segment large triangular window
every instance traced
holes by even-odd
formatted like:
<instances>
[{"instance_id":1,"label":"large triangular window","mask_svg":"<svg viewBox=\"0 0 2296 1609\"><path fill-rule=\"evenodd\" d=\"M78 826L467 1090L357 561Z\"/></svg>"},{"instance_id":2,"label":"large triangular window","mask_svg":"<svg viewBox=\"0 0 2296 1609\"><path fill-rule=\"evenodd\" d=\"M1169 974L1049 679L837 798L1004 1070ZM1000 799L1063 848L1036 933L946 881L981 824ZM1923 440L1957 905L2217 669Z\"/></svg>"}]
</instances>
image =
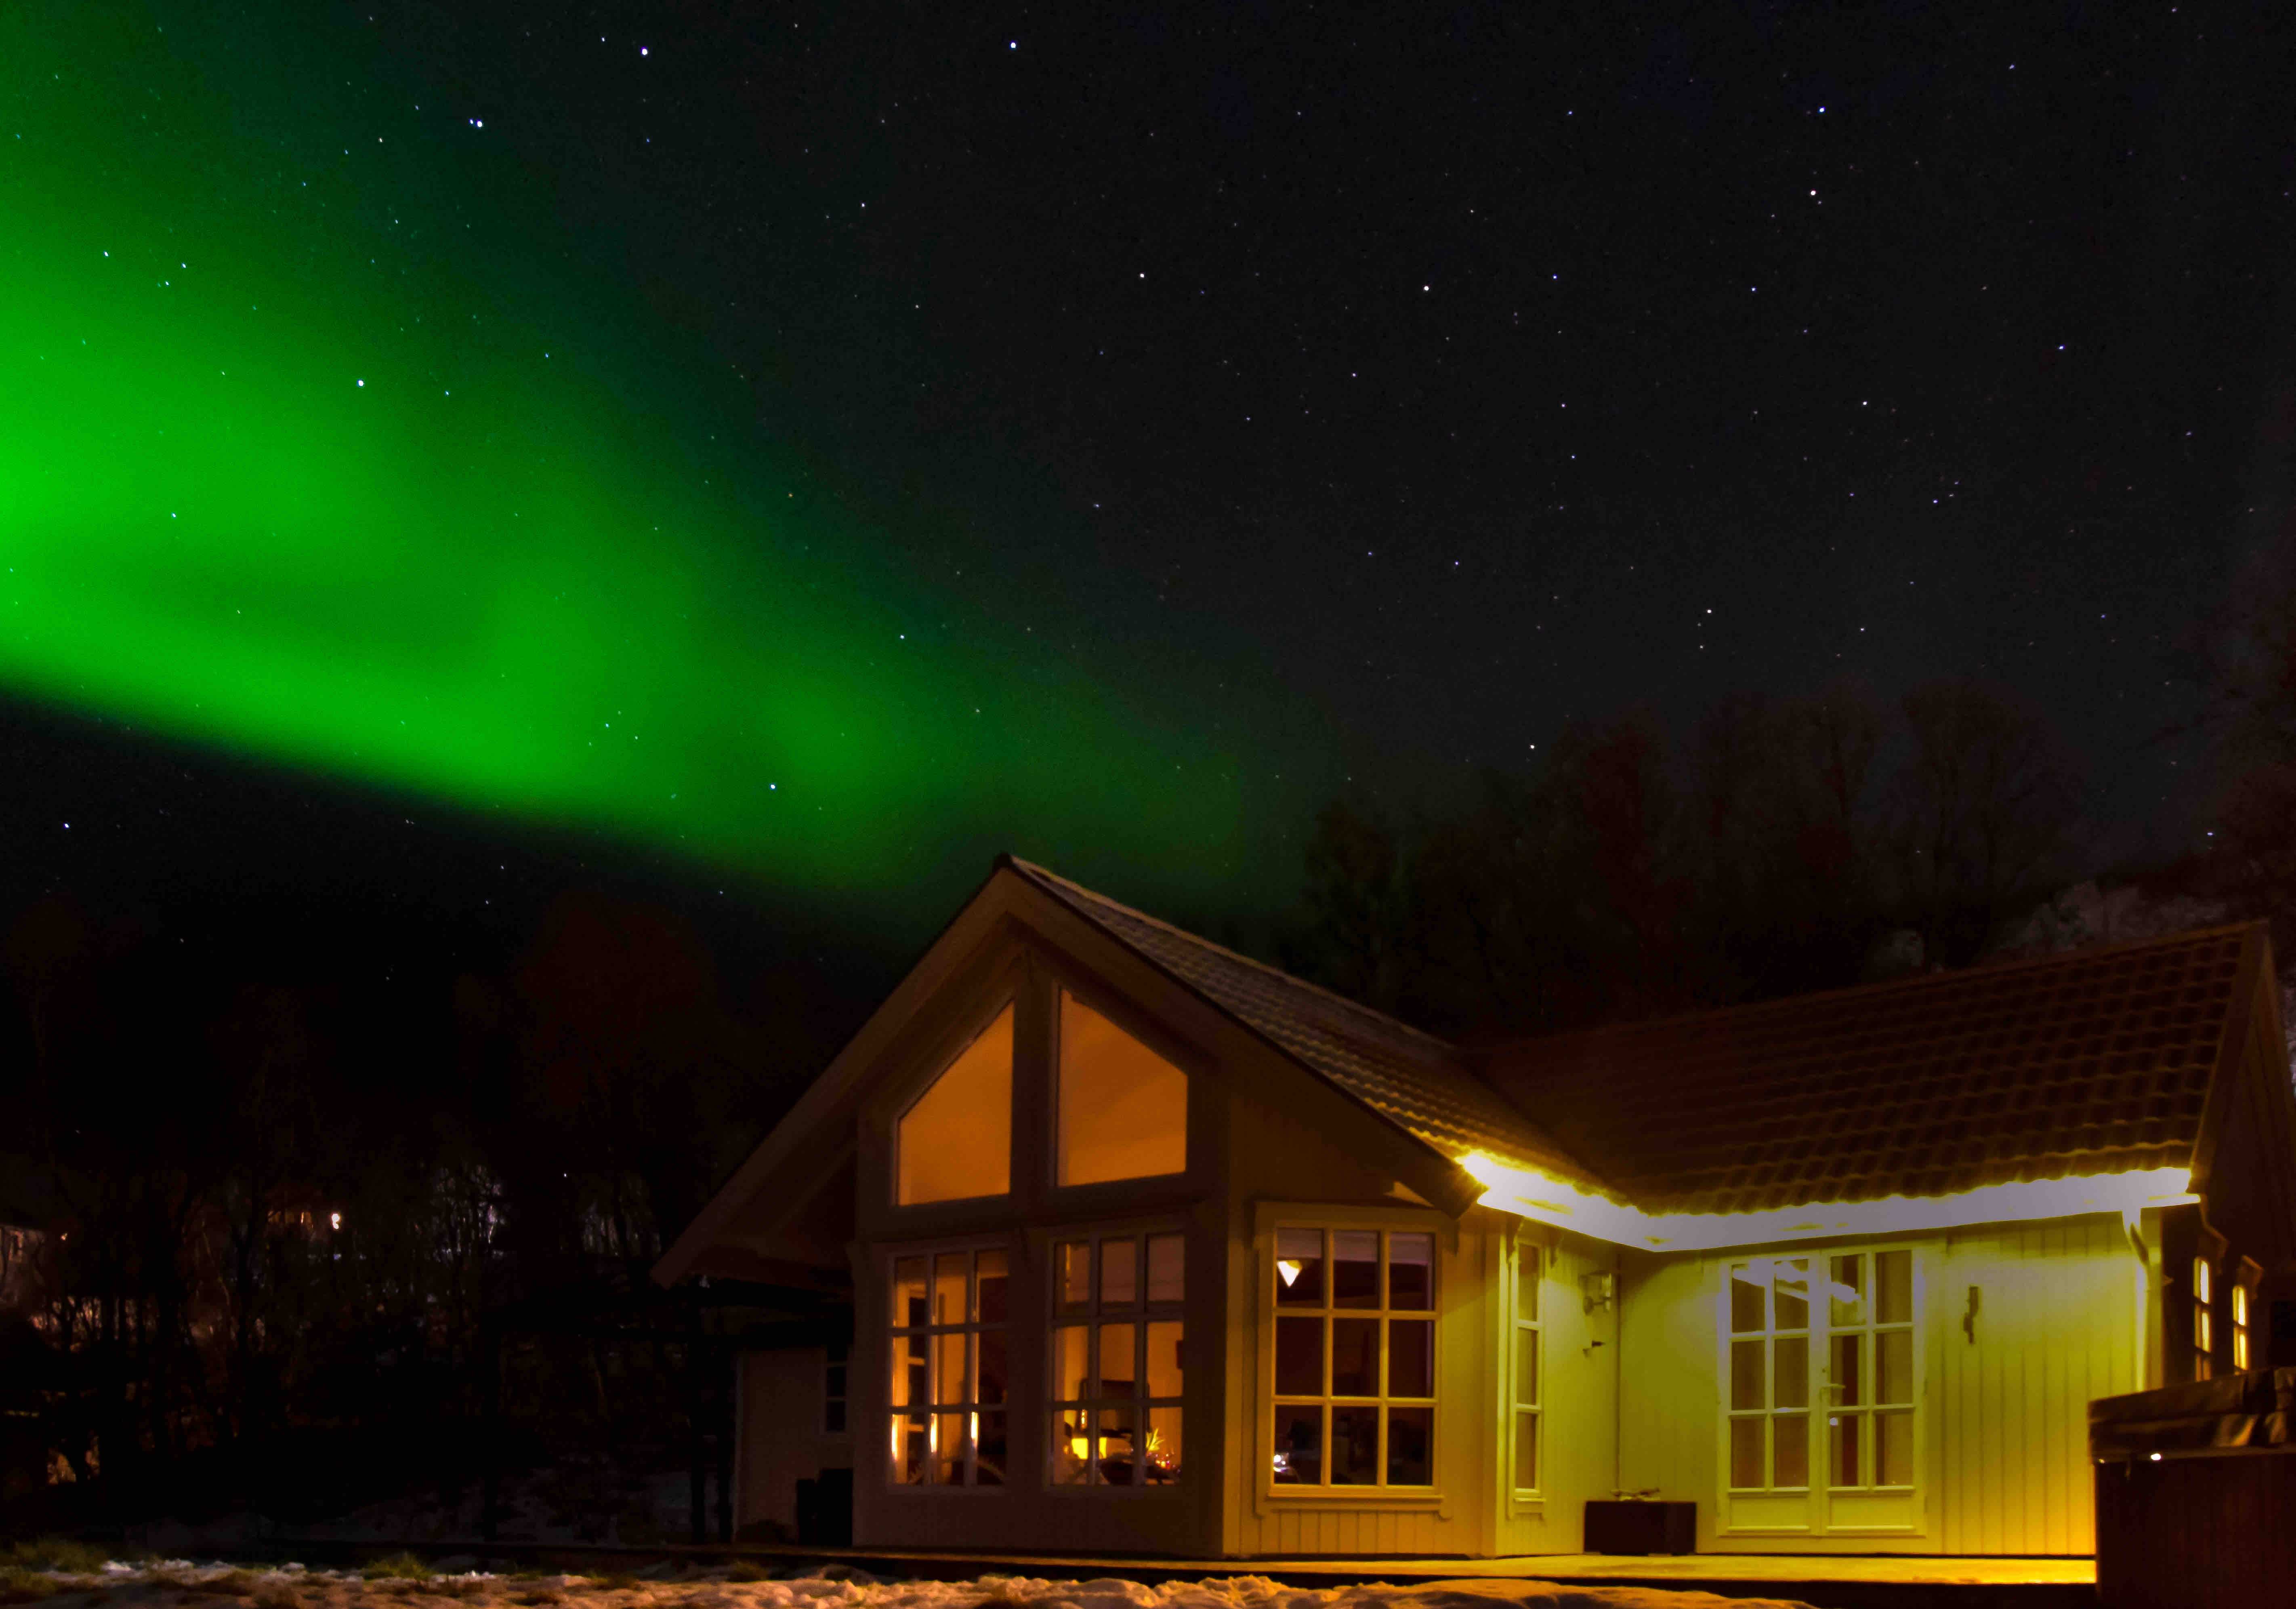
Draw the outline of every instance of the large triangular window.
<instances>
[{"instance_id":1,"label":"large triangular window","mask_svg":"<svg viewBox=\"0 0 2296 1609\"><path fill-rule=\"evenodd\" d=\"M1057 1101L1058 1183L1063 1186L1180 1173L1186 1169L1187 1076L1079 998L1062 992Z\"/></svg>"},{"instance_id":2,"label":"large triangular window","mask_svg":"<svg viewBox=\"0 0 2296 1609\"><path fill-rule=\"evenodd\" d=\"M903 1205L1002 1195L1010 1192L1014 1010L1009 1004L899 1117L896 1141L897 1202Z\"/></svg>"}]
</instances>

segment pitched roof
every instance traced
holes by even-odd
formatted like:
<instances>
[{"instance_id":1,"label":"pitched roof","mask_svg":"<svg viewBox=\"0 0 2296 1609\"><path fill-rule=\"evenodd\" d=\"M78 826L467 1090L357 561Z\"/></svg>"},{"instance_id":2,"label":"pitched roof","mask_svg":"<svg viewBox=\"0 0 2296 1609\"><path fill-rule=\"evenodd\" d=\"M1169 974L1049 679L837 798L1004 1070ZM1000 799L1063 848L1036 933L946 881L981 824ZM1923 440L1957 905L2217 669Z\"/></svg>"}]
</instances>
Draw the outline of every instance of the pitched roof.
<instances>
[{"instance_id":1,"label":"pitched roof","mask_svg":"<svg viewBox=\"0 0 2296 1609\"><path fill-rule=\"evenodd\" d=\"M1823 1202L1939 1195L1991 1184L2192 1165L2211 1082L2246 1003L2238 984L2247 948L2264 944L2261 924L2246 924L1655 1022L1603 1028L1497 1048L1478 1062L1482 1075L1595 1169L1620 1197L1650 1212L1749 1211Z\"/></svg>"},{"instance_id":2,"label":"pitched roof","mask_svg":"<svg viewBox=\"0 0 2296 1609\"><path fill-rule=\"evenodd\" d=\"M1592 1181L1587 1170L1532 1122L1463 1066L1453 1046L1385 1015L1157 920L1028 862L1006 856L1002 862L1152 965L1220 1008L1295 1060L1451 1160L1477 1150L1518 1166L1538 1168L1570 1179Z\"/></svg>"}]
</instances>

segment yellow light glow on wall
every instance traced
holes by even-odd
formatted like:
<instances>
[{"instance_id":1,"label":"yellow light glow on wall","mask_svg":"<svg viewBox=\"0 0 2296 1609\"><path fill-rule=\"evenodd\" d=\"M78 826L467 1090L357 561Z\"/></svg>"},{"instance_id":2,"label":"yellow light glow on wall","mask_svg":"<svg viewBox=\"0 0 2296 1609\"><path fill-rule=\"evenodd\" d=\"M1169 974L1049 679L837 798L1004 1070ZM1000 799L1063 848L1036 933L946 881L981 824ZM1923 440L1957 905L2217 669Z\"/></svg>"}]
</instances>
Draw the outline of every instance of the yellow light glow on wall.
<instances>
[{"instance_id":1,"label":"yellow light glow on wall","mask_svg":"<svg viewBox=\"0 0 2296 1609\"><path fill-rule=\"evenodd\" d=\"M2142 1209L2192 1203L2189 1171L2175 1168L1988 1186L1938 1197L1894 1196L1857 1203L1817 1203L1757 1212L1653 1214L1590 1193L1546 1174L1499 1162L1480 1153L1469 1153L1458 1163L1486 1187L1480 1204L1620 1244L1669 1252L1704 1250L1841 1235L1899 1234L1997 1222L2035 1220L2112 1211L2130 1219Z\"/></svg>"}]
</instances>

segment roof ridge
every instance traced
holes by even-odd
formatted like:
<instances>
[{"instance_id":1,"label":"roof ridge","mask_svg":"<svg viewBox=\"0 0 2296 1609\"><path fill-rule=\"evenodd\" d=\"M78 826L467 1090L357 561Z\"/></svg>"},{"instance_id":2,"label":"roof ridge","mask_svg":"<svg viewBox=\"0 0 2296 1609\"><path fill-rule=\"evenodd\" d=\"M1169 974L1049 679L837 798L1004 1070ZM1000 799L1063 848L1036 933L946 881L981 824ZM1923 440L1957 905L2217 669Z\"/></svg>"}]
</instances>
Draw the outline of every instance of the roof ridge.
<instances>
[{"instance_id":1,"label":"roof ridge","mask_svg":"<svg viewBox=\"0 0 2296 1609\"><path fill-rule=\"evenodd\" d=\"M1483 1062L1520 1048L1608 1033L1672 1027L1693 1022L1739 1019L1851 997L1942 986L1981 976L1992 977L2078 959L2084 961L2147 948L2165 948L2198 940L2246 933L2270 925L2267 918L2254 918L2065 951L1977 963L1966 967L1800 993L1728 1006L1698 1008L1652 1018L1606 1022L1552 1033L1497 1041L1476 1047L1472 1054Z\"/></svg>"},{"instance_id":2,"label":"roof ridge","mask_svg":"<svg viewBox=\"0 0 2296 1609\"><path fill-rule=\"evenodd\" d=\"M1240 953L1115 899L1007 852L998 860L1029 876L1056 885L1296 988L1318 996L1354 1014L1396 1030L1454 1058L1460 1054L1460 1046L1420 1030L1398 1018L1297 976L1282 968ZM1458 1070L1472 1077L1472 1070L1461 1063Z\"/></svg>"}]
</instances>

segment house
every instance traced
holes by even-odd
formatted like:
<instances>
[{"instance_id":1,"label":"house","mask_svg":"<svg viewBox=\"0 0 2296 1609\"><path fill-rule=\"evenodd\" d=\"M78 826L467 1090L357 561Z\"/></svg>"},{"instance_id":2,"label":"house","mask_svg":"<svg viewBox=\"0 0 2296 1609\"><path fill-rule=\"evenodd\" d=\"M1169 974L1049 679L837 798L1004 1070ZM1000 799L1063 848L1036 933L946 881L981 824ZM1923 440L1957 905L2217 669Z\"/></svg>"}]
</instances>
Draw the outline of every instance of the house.
<instances>
[{"instance_id":1,"label":"house","mask_svg":"<svg viewBox=\"0 0 2296 1609\"><path fill-rule=\"evenodd\" d=\"M2084 1555L2093 1547L2084 1406L2093 1398L2264 1363L2263 1283L2296 1260L2296 1122L2267 932L2243 925L1471 1053L1006 858L872 1018L665 1255L655 1277L770 1278L793 1265L849 1272L856 1294L850 1354L753 1359L744 1371L740 1523L792 1523L794 1469L851 1470L852 1533L859 1545L1218 1556L1539 1554L1579 1550L1586 1501L1632 1491L1695 1502L1701 1551Z\"/></svg>"}]
</instances>

